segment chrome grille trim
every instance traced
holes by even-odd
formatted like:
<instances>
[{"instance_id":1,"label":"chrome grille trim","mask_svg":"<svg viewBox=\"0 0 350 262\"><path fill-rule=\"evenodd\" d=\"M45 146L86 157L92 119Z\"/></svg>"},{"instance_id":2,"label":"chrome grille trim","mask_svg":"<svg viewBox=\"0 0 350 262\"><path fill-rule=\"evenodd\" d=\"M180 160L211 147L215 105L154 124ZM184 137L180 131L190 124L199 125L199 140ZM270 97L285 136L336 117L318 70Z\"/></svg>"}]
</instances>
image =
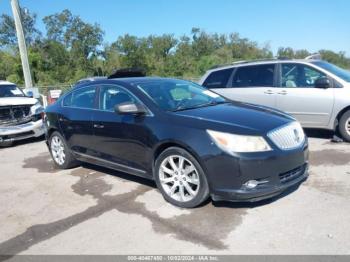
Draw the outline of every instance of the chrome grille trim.
<instances>
[{"instance_id":1,"label":"chrome grille trim","mask_svg":"<svg viewBox=\"0 0 350 262\"><path fill-rule=\"evenodd\" d=\"M269 132L267 135L275 145L279 148L283 150L290 150L295 149L300 147L304 144L305 140L305 135L300 123L295 121L295 122L290 123L281 127L275 129Z\"/></svg>"}]
</instances>

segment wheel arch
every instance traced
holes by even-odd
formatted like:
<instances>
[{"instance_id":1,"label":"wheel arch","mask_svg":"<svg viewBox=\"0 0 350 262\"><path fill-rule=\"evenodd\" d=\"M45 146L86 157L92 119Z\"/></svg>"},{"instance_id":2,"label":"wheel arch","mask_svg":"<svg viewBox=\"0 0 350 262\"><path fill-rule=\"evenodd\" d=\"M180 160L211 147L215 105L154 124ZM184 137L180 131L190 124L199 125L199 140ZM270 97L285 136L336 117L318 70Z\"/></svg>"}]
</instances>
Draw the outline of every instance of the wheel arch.
<instances>
[{"instance_id":1,"label":"wheel arch","mask_svg":"<svg viewBox=\"0 0 350 262\"><path fill-rule=\"evenodd\" d=\"M334 124L334 130L336 131L338 127L340 119L345 112L350 111L350 105L344 108L340 111L338 113L335 119Z\"/></svg>"},{"instance_id":2,"label":"wheel arch","mask_svg":"<svg viewBox=\"0 0 350 262\"><path fill-rule=\"evenodd\" d=\"M177 147L187 151L188 152L194 157L201 166L204 171L205 169L205 168L201 161L199 156L192 148L185 144L178 141L168 140L170 141L164 141L156 146L154 150L153 149L152 168L152 177L154 177L154 171L155 163L160 154L166 150L167 149L173 147Z\"/></svg>"},{"instance_id":3,"label":"wheel arch","mask_svg":"<svg viewBox=\"0 0 350 262\"><path fill-rule=\"evenodd\" d=\"M47 134L47 141L55 131L59 132L58 128L54 127L52 127L48 129Z\"/></svg>"}]
</instances>

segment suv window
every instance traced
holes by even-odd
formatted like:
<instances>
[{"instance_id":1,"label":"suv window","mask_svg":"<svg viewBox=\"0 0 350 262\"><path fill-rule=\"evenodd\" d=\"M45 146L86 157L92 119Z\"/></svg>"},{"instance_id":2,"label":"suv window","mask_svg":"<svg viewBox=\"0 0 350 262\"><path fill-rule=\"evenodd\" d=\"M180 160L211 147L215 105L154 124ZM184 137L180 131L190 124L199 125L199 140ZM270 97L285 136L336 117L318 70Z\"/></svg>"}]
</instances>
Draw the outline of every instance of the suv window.
<instances>
[{"instance_id":1,"label":"suv window","mask_svg":"<svg viewBox=\"0 0 350 262\"><path fill-rule=\"evenodd\" d=\"M231 69L226 69L213 72L209 75L203 84L203 86L207 87L208 88L225 88L230 77L233 71L233 68L229 68Z\"/></svg>"},{"instance_id":2,"label":"suv window","mask_svg":"<svg viewBox=\"0 0 350 262\"><path fill-rule=\"evenodd\" d=\"M232 81L232 87L274 87L274 78L275 64L263 64L265 65L246 66L238 67Z\"/></svg>"},{"instance_id":3,"label":"suv window","mask_svg":"<svg viewBox=\"0 0 350 262\"><path fill-rule=\"evenodd\" d=\"M116 105L127 102L136 102L136 101L128 92L121 88L117 86L108 85L106 86L102 86L100 90L100 97L99 106L101 110L108 111L113 111L113 113L115 109L114 109Z\"/></svg>"},{"instance_id":4,"label":"suv window","mask_svg":"<svg viewBox=\"0 0 350 262\"><path fill-rule=\"evenodd\" d=\"M77 89L79 90L74 91L64 99L63 104L64 105L73 107L89 109L93 109L94 107L94 101L95 97L96 89L95 87L84 87L82 88Z\"/></svg>"},{"instance_id":5,"label":"suv window","mask_svg":"<svg viewBox=\"0 0 350 262\"><path fill-rule=\"evenodd\" d=\"M325 74L313 68L306 65L300 64L286 63L282 63L281 66L281 86L284 87L290 88L301 87L314 87L314 84L317 79L321 77L327 77Z\"/></svg>"}]
</instances>

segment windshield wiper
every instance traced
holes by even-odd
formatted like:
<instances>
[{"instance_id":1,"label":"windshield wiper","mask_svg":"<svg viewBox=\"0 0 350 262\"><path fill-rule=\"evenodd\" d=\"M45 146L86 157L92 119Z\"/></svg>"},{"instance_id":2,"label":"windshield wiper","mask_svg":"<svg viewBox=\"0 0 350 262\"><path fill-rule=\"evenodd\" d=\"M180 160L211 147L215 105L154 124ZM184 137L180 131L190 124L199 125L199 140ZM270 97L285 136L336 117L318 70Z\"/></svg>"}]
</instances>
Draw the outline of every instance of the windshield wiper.
<instances>
[{"instance_id":1,"label":"windshield wiper","mask_svg":"<svg viewBox=\"0 0 350 262\"><path fill-rule=\"evenodd\" d=\"M178 107L173 110L170 111L175 112L181 111L193 109L204 107L214 106L217 105L221 104L230 103L227 101L210 101L212 102L200 104L192 106L186 107L181 107L183 106Z\"/></svg>"}]
</instances>

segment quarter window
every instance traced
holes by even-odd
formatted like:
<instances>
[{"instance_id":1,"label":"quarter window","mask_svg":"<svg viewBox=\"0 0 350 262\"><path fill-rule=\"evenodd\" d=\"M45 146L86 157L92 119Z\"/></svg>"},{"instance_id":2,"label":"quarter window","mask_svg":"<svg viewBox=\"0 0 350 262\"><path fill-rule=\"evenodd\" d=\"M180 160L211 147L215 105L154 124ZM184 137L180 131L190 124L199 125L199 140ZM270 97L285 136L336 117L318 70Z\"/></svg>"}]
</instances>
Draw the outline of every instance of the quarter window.
<instances>
[{"instance_id":1,"label":"quarter window","mask_svg":"<svg viewBox=\"0 0 350 262\"><path fill-rule=\"evenodd\" d=\"M68 95L64 100L64 105L67 104L67 106L75 107L79 108L92 109L94 108L94 101L95 97L96 89L95 87L87 87L85 88L80 88L72 93L72 95Z\"/></svg>"},{"instance_id":2,"label":"quarter window","mask_svg":"<svg viewBox=\"0 0 350 262\"><path fill-rule=\"evenodd\" d=\"M314 87L315 81L320 78L323 77L327 77L325 74L311 67L301 64L283 64L285 63L281 64L282 71L281 82L282 87L293 88L297 88Z\"/></svg>"},{"instance_id":3,"label":"quarter window","mask_svg":"<svg viewBox=\"0 0 350 262\"><path fill-rule=\"evenodd\" d=\"M231 67L230 69L226 69L213 72L209 75L203 84L203 86L207 87L208 88L225 88L231 75L233 71L233 70Z\"/></svg>"},{"instance_id":4,"label":"quarter window","mask_svg":"<svg viewBox=\"0 0 350 262\"><path fill-rule=\"evenodd\" d=\"M100 108L101 110L110 111L114 111L115 106L126 102L136 102L135 100L128 92L117 86L102 86L100 92Z\"/></svg>"},{"instance_id":5,"label":"quarter window","mask_svg":"<svg viewBox=\"0 0 350 262\"><path fill-rule=\"evenodd\" d=\"M273 87L274 85L274 78L275 64L263 64L265 65L246 66L238 67L232 81L232 87Z\"/></svg>"}]
</instances>

